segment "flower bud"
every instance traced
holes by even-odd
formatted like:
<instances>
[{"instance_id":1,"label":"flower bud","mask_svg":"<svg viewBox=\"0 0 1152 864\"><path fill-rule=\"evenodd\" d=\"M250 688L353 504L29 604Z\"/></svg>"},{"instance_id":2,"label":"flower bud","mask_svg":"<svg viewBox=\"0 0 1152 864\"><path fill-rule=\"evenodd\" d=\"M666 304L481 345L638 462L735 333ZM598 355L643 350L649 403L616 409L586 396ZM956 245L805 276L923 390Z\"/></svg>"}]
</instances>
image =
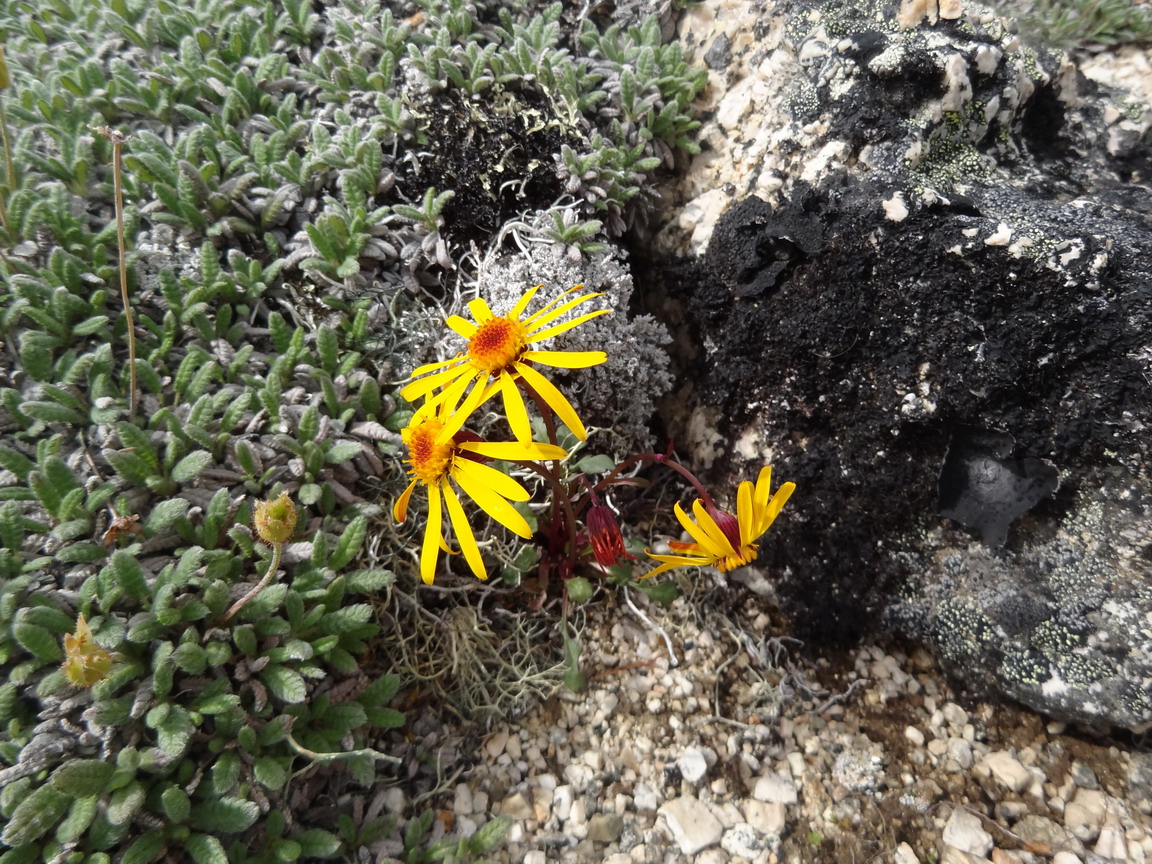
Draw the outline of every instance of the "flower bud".
<instances>
[{"instance_id":1,"label":"flower bud","mask_svg":"<svg viewBox=\"0 0 1152 864\"><path fill-rule=\"evenodd\" d=\"M259 502L256 506L254 516L255 531L259 540L269 545L283 544L290 540L295 530L297 522L297 511L286 492L282 492L276 499Z\"/></svg>"},{"instance_id":2,"label":"flower bud","mask_svg":"<svg viewBox=\"0 0 1152 864\"><path fill-rule=\"evenodd\" d=\"M625 550L623 537L613 511L601 504L590 507L585 520L594 556L598 564L605 568L613 566L623 557L629 557Z\"/></svg>"},{"instance_id":3,"label":"flower bud","mask_svg":"<svg viewBox=\"0 0 1152 864\"><path fill-rule=\"evenodd\" d=\"M717 526L730 542L733 549L740 549L742 545L741 540L739 524L737 517L730 513L712 506L705 505L705 509L715 522Z\"/></svg>"}]
</instances>

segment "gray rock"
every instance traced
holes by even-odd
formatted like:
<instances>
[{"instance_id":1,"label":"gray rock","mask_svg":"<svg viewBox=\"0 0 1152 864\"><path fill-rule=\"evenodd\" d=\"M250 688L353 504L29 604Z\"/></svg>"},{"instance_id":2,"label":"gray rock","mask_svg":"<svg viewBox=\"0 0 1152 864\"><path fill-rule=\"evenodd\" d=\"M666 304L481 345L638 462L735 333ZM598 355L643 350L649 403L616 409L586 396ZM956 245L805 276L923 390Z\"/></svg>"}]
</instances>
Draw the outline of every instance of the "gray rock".
<instances>
[{"instance_id":1,"label":"gray rock","mask_svg":"<svg viewBox=\"0 0 1152 864\"><path fill-rule=\"evenodd\" d=\"M596 813L588 821L588 839L604 844L612 843L619 839L624 829L624 820L618 813Z\"/></svg>"},{"instance_id":2,"label":"gray rock","mask_svg":"<svg viewBox=\"0 0 1152 864\"><path fill-rule=\"evenodd\" d=\"M797 482L797 493L760 550L757 564L777 575L780 600L800 637L839 640L893 627L934 647L943 665L974 693L1014 698L1056 719L1140 728L1152 722L1152 700L1138 682L1152 678L1152 508L1152 198L1148 188L1150 109L1123 110L1108 90L1087 87L1070 61L1030 49L999 18L969 3L955 24L899 17L917 4L880 4L874 17L847 0L762 4L756 29L736 16L722 23L687 12L681 39L700 57L724 31L732 43L727 88L700 134L713 150L696 161L683 184L694 199L657 236L664 249L704 254L665 273L669 309L692 325L675 336L704 345L679 422L695 462L744 480L771 451L775 478Z\"/></svg>"},{"instance_id":3,"label":"gray rock","mask_svg":"<svg viewBox=\"0 0 1152 864\"><path fill-rule=\"evenodd\" d=\"M693 796L682 796L665 803L659 808L658 813L665 821L674 839L684 854L690 856L719 843L723 834L723 826L707 806Z\"/></svg>"}]
</instances>

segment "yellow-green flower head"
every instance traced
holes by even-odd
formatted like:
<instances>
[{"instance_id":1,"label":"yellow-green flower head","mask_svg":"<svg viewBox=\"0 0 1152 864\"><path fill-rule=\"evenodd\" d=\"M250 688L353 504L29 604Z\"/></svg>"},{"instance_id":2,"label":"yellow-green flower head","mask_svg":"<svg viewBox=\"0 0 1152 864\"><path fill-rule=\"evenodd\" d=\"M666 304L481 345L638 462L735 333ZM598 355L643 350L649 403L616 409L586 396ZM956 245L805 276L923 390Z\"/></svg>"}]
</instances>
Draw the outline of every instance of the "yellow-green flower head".
<instances>
[{"instance_id":1,"label":"yellow-green flower head","mask_svg":"<svg viewBox=\"0 0 1152 864\"><path fill-rule=\"evenodd\" d=\"M74 685L87 688L104 679L109 675L113 664L113 656L108 650L97 644L83 614L78 616L75 634L64 634L64 649L65 657L62 666L66 678Z\"/></svg>"},{"instance_id":2,"label":"yellow-green flower head","mask_svg":"<svg viewBox=\"0 0 1152 864\"><path fill-rule=\"evenodd\" d=\"M693 503L694 522L685 512L678 501L675 506L676 515L682 526L695 542L670 541L669 545L675 554L663 555L646 552L651 558L662 563L642 578L647 578L676 567L689 566L714 566L723 573L756 560L758 552L757 540L768 530L795 489L795 483L784 483L774 495L770 495L771 467L763 467L755 485L750 481L743 481L738 488L736 516L713 507L707 507L699 498Z\"/></svg>"},{"instance_id":3,"label":"yellow-green flower head","mask_svg":"<svg viewBox=\"0 0 1152 864\"><path fill-rule=\"evenodd\" d=\"M468 342L466 352L446 361L424 365L413 371L415 379L399 392L407 400L416 401L425 396L432 405L445 401L455 404L465 398L451 422L453 435L479 407L498 391L502 393L506 415L516 441L531 442L531 430L524 400L519 388L520 382L535 391L568 428L582 441L587 437L585 427L567 398L535 368L539 365L566 368L585 368L605 362L606 354L602 351L579 352L539 350L532 346L612 310L600 310L581 315L559 324L548 325L579 305L602 294L588 293L562 303L565 297L584 288L580 284L565 292L532 315L522 316L541 285L537 285L522 295L511 311L501 316L495 315L483 299L478 298L467 304L475 322L451 315L445 323Z\"/></svg>"},{"instance_id":4,"label":"yellow-green flower head","mask_svg":"<svg viewBox=\"0 0 1152 864\"><path fill-rule=\"evenodd\" d=\"M297 524L297 511L286 492L282 492L277 498L256 503L253 520L258 539L269 545L286 543L291 539Z\"/></svg>"},{"instance_id":5,"label":"yellow-green flower head","mask_svg":"<svg viewBox=\"0 0 1152 864\"><path fill-rule=\"evenodd\" d=\"M405 522L409 501L417 484L426 487L428 496L427 521L421 553L421 576L425 583L432 585L440 549L452 552L442 534L443 519L442 506L446 508L453 531L472 572L481 580L488 577L475 537L453 485L457 486L493 519L523 538L529 538L532 532L527 522L508 502L529 500L529 492L518 482L479 460L533 461L563 459L567 454L562 447L532 442L485 442L468 433L458 431L456 401L426 403L418 410L401 434L408 451L409 474L414 478L392 507L396 522Z\"/></svg>"}]
</instances>

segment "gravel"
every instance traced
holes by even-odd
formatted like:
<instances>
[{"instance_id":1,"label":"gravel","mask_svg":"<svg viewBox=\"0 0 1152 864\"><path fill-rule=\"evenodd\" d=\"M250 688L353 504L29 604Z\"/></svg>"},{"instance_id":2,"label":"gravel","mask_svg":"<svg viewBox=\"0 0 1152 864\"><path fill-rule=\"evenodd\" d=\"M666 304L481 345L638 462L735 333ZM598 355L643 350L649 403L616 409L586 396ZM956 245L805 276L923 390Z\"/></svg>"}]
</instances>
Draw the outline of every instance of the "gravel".
<instances>
[{"instance_id":1,"label":"gravel","mask_svg":"<svg viewBox=\"0 0 1152 864\"><path fill-rule=\"evenodd\" d=\"M474 766L445 797L448 831L469 833L499 814L514 820L506 845L490 858L495 862L650 864L690 861L700 864L840 861L943 862L991 861L1003 864L1145 861L1152 858L1152 757L1128 741L1051 722L1018 707L967 700L958 684L945 680L928 653L872 644L847 651L816 651L776 634L768 617L753 605L722 616L697 598L679 600L667 611L634 599L654 626L648 627L622 606L592 608L584 638L584 668L591 681L583 693L560 692L525 715L494 727L476 743Z\"/></svg>"}]
</instances>

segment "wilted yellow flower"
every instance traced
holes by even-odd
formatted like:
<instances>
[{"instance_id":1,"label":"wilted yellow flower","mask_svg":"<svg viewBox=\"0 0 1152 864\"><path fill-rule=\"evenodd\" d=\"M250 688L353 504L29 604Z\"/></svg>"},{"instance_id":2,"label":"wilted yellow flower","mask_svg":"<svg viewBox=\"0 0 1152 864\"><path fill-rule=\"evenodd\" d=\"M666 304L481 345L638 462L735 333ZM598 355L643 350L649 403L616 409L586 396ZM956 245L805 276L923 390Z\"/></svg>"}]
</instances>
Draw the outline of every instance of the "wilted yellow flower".
<instances>
[{"instance_id":1,"label":"wilted yellow flower","mask_svg":"<svg viewBox=\"0 0 1152 864\"><path fill-rule=\"evenodd\" d=\"M258 502L255 507L253 521L258 539L270 546L288 542L294 533L297 522L297 510L291 501L287 492L282 492L276 499Z\"/></svg>"},{"instance_id":2,"label":"wilted yellow flower","mask_svg":"<svg viewBox=\"0 0 1152 864\"><path fill-rule=\"evenodd\" d=\"M97 644L83 614L79 614L75 634L64 634L65 659L62 668L67 679L76 686L88 688L107 677L111 670L113 659L111 652Z\"/></svg>"},{"instance_id":3,"label":"wilted yellow flower","mask_svg":"<svg viewBox=\"0 0 1152 864\"><path fill-rule=\"evenodd\" d=\"M455 401L423 405L401 434L409 453L411 482L395 503L392 514L397 522L405 521L411 495L418 484L426 486L428 494L428 511L421 556L421 575L425 583L432 584L440 548L450 551L442 533L442 503L446 507L455 536L472 571L479 579L486 579L487 575L475 537L453 486L453 481L488 515L521 537L529 538L532 532L527 522L508 502L529 500L529 493L519 482L482 463L481 458L513 461L562 459L567 453L562 447L532 442L488 442L469 439L468 435L449 432L449 423L454 417Z\"/></svg>"},{"instance_id":4,"label":"wilted yellow flower","mask_svg":"<svg viewBox=\"0 0 1152 864\"><path fill-rule=\"evenodd\" d=\"M412 402L426 396L432 404L464 400L455 416L446 422L448 437L456 433L472 413L498 391L502 393L506 415L515 438L521 442L531 442L531 430L525 403L518 387L519 380L536 392L569 429L583 441L587 435L584 425L565 396L534 367L540 365L564 368L585 368L605 362L606 354L602 351L579 352L539 350L530 347L612 310L597 310L553 326L547 326L583 302L603 295L589 292L561 304L564 298L584 287L580 284L565 292L532 315L521 317L541 285L537 285L526 292L506 315L496 316L484 299L478 298L467 304L475 322L451 315L445 323L468 343L466 352L449 360L425 365L413 370L414 380L401 390L401 395Z\"/></svg>"},{"instance_id":5,"label":"wilted yellow flower","mask_svg":"<svg viewBox=\"0 0 1152 864\"><path fill-rule=\"evenodd\" d=\"M784 483L775 494L770 496L771 467L763 467L754 488L751 481L743 481L738 488L736 516L714 507L707 507L699 498L693 503L694 523L677 501L674 510L682 526L695 542L670 541L669 545L676 554L662 555L646 552L650 557L663 563L642 578L647 578L676 567L687 566L714 566L723 573L749 563L757 558L757 540L767 531L795 489L795 483Z\"/></svg>"}]
</instances>

